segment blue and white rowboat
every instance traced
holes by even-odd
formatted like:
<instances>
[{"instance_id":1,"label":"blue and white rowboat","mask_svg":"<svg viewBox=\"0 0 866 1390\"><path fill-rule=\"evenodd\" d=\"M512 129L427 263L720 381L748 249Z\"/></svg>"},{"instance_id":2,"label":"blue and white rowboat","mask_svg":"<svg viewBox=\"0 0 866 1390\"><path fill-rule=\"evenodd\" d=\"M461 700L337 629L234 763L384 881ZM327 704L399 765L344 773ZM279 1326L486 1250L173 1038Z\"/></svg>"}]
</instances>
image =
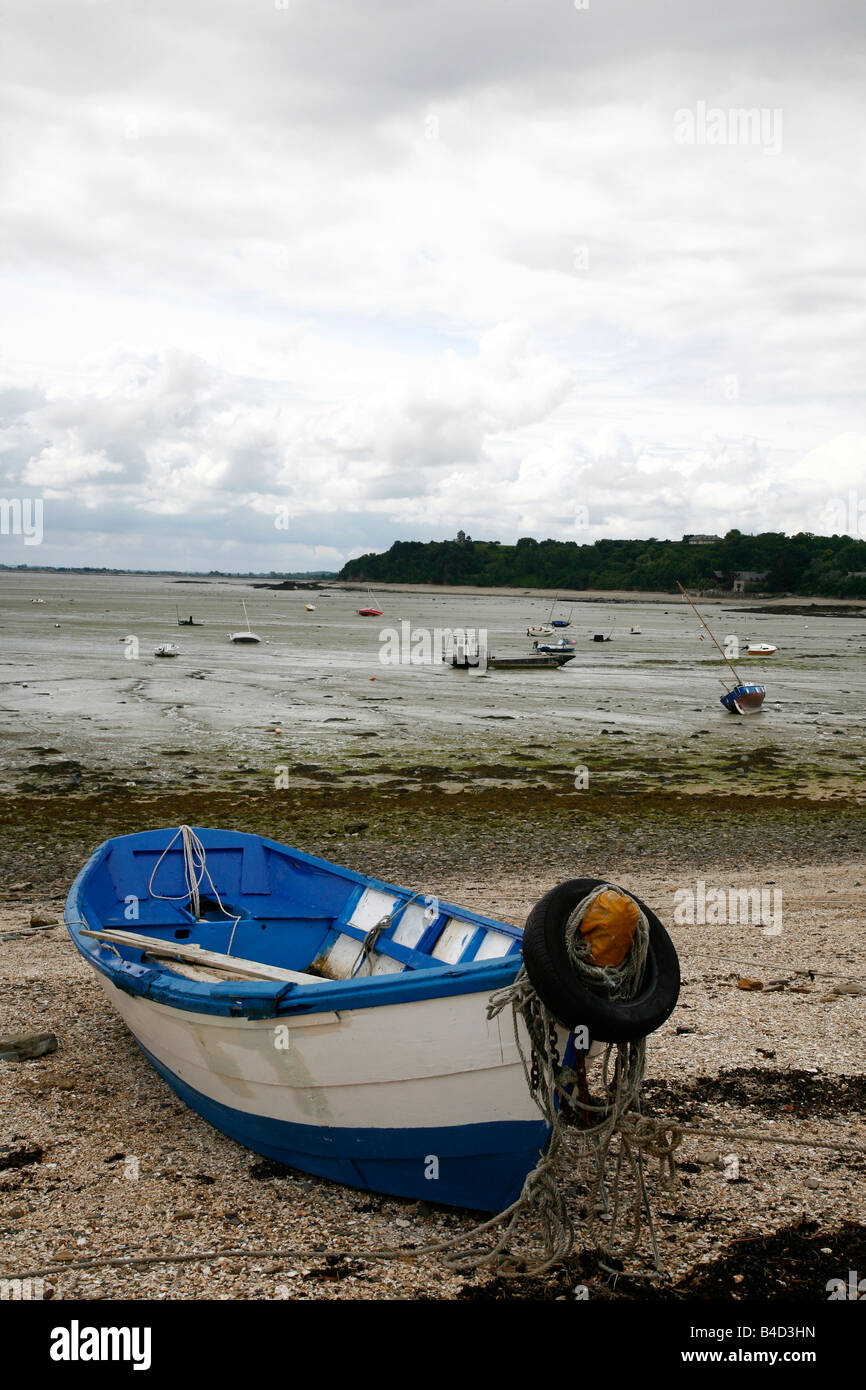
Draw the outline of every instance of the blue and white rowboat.
<instances>
[{"instance_id":1,"label":"blue and white rowboat","mask_svg":"<svg viewBox=\"0 0 866 1390\"><path fill-rule=\"evenodd\" d=\"M491 992L512 983L522 963L520 929L374 879L254 835L201 828L195 832L207 861L197 914L180 832L162 829L109 839L95 852L72 885L65 911L66 928L150 1062L182 1099L215 1127L252 1150L299 1169L359 1188L489 1211L501 1210L514 1200L549 1139L549 1130L529 1093L508 1010L489 1022L485 1009ZM563 1028L557 1040L565 1061L574 1038ZM527 1056L531 1045L520 1021L521 1043Z\"/></svg>"}]
</instances>

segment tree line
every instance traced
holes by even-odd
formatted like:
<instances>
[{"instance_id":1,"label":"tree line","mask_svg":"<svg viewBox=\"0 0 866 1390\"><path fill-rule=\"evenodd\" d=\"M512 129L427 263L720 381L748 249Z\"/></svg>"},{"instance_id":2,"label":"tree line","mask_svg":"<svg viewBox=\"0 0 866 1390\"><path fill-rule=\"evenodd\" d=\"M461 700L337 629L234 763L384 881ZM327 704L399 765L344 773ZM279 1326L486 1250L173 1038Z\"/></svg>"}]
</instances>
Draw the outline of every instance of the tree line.
<instances>
[{"instance_id":1,"label":"tree line","mask_svg":"<svg viewBox=\"0 0 866 1390\"><path fill-rule=\"evenodd\" d=\"M712 541L628 540L603 539L590 544L524 537L512 545L466 538L440 541L395 541L386 552L361 555L345 564L338 577L347 581L542 588L656 591L675 591L677 579L690 588L730 590L739 577L746 592L855 597L866 597L866 542L846 535L820 536L803 532L790 537L773 531L750 536L735 529Z\"/></svg>"}]
</instances>

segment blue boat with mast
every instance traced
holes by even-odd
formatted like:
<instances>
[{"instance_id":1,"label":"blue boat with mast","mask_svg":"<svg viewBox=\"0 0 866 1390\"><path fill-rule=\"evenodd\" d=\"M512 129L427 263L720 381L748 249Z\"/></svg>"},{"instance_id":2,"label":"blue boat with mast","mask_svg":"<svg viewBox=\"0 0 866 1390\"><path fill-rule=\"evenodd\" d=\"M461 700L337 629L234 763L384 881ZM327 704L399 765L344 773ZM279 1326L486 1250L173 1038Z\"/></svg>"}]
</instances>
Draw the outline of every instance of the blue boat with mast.
<instances>
[{"instance_id":1,"label":"blue boat with mast","mask_svg":"<svg viewBox=\"0 0 866 1390\"><path fill-rule=\"evenodd\" d=\"M736 683L732 686L722 679L727 691L720 699L720 703L730 712L742 715L758 712L763 704L766 692L765 687L760 684L742 681L729 658L683 585L677 580L678 587L684 599L688 602L734 676Z\"/></svg>"}]
</instances>

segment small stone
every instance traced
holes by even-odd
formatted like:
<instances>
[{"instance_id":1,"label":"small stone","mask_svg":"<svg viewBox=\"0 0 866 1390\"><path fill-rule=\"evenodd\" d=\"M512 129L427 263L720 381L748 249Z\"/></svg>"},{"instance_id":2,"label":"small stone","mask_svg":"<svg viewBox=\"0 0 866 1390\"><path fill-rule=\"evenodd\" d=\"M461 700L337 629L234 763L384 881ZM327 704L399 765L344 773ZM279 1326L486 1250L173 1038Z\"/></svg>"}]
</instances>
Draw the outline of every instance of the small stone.
<instances>
[{"instance_id":1,"label":"small stone","mask_svg":"<svg viewBox=\"0 0 866 1390\"><path fill-rule=\"evenodd\" d=\"M76 1252L65 1247L60 1247L51 1257L54 1262L64 1262L74 1261L77 1257Z\"/></svg>"},{"instance_id":2,"label":"small stone","mask_svg":"<svg viewBox=\"0 0 866 1390\"><path fill-rule=\"evenodd\" d=\"M733 1281L735 1284L739 1284L743 1282L744 1276L741 1274L735 1274L733 1277Z\"/></svg>"},{"instance_id":3,"label":"small stone","mask_svg":"<svg viewBox=\"0 0 866 1390\"><path fill-rule=\"evenodd\" d=\"M820 1182L816 1178L810 1177L804 1180L804 1186L811 1190L817 1190L820 1186Z\"/></svg>"},{"instance_id":4,"label":"small stone","mask_svg":"<svg viewBox=\"0 0 866 1390\"><path fill-rule=\"evenodd\" d=\"M397 1218L394 1223L397 1227L405 1228L409 1228L411 1224L409 1221L402 1218Z\"/></svg>"},{"instance_id":5,"label":"small stone","mask_svg":"<svg viewBox=\"0 0 866 1390\"><path fill-rule=\"evenodd\" d=\"M44 927L57 926L59 921L55 918L47 917L37 913L32 913L30 919L30 927Z\"/></svg>"},{"instance_id":6,"label":"small stone","mask_svg":"<svg viewBox=\"0 0 866 1390\"><path fill-rule=\"evenodd\" d=\"M13 1206L8 1209L7 1215L13 1219L18 1219L27 1215L29 1209L25 1206Z\"/></svg>"},{"instance_id":7,"label":"small stone","mask_svg":"<svg viewBox=\"0 0 866 1390\"><path fill-rule=\"evenodd\" d=\"M21 1061L40 1057L55 1051L58 1045L56 1036L51 1032L46 1031L26 1034L17 1034L0 1037L0 1061Z\"/></svg>"},{"instance_id":8,"label":"small stone","mask_svg":"<svg viewBox=\"0 0 866 1390\"><path fill-rule=\"evenodd\" d=\"M763 982L745 977L739 977L736 983L736 988L747 991L754 991L763 990L764 987Z\"/></svg>"},{"instance_id":9,"label":"small stone","mask_svg":"<svg viewBox=\"0 0 866 1390\"><path fill-rule=\"evenodd\" d=\"M36 1089L41 1092L47 1092L51 1090L72 1091L76 1088L76 1082L74 1078L66 1074L59 1073L55 1075L48 1075L40 1078L36 1083Z\"/></svg>"}]
</instances>

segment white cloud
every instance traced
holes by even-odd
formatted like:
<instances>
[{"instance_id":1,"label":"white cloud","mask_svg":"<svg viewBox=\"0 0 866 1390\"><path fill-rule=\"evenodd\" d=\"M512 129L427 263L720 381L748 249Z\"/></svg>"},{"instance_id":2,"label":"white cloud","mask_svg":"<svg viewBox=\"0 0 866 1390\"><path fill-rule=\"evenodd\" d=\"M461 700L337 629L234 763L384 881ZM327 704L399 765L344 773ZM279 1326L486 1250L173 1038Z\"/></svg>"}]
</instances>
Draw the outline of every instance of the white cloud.
<instances>
[{"instance_id":1,"label":"white cloud","mask_svg":"<svg viewBox=\"0 0 866 1390\"><path fill-rule=\"evenodd\" d=\"M54 4L50 27L25 0L10 0L5 21L4 162L5 357L1 358L0 473L6 482L54 491L57 559L92 514L116 540L115 562L145 537L155 562L193 564L225 539L244 565L271 568L324 543L341 556L411 534L574 535L574 505L586 505L596 535L812 527L824 495L866 485L861 452L838 442L861 431L864 89L853 57L863 46L862 6L829 0L818 15L806 0L696 7L690 0L613 0L580 12L563 0L388 1L371 8L337 0L279 10L267 3ZM696 104L783 109L784 149L682 147L673 140L674 111ZM296 518L287 543L261 530L281 498Z\"/></svg>"},{"instance_id":2,"label":"white cloud","mask_svg":"<svg viewBox=\"0 0 866 1390\"><path fill-rule=\"evenodd\" d=\"M44 489L52 489L54 494L73 491L76 485L101 475L123 473L122 465L109 460L103 451L91 451L84 448L78 430L71 429L63 432L58 442L43 448L38 455L30 459L22 471L20 480L23 485Z\"/></svg>"}]
</instances>

